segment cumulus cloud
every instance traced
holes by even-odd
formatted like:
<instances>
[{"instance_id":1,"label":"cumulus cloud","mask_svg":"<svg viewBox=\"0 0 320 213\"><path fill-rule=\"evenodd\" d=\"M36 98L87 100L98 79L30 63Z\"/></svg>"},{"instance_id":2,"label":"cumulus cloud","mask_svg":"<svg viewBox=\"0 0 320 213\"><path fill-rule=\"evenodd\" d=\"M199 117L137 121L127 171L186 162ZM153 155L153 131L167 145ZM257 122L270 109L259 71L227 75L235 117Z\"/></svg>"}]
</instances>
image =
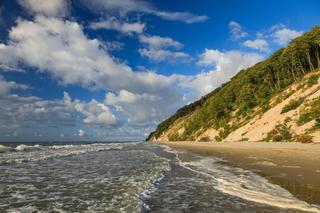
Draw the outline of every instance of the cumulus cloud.
<instances>
[{"instance_id":1,"label":"cumulus cloud","mask_svg":"<svg viewBox=\"0 0 320 213\"><path fill-rule=\"evenodd\" d=\"M255 53L249 53L238 51L230 51L222 52L218 50L210 49L205 49L205 51L199 56L199 60L198 64L202 66L208 67L212 68L208 71L202 72L194 76L190 76L188 77L184 76L181 80L181 86L192 89L192 96L197 98L203 96L227 81L241 70L249 67L255 64L263 59L262 55Z\"/></svg>"},{"instance_id":2,"label":"cumulus cloud","mask_svg":"<svg viewBox=\"0 0 320 213\"><path fill-rule=\"evenodd\" d=\"M70 111L76 111L82 114L84 118L82 120L84 124L95 125L104 126L108 126L117 125L118 121L116 117L109 108L108 106L93 99L89 102L83 102L79 100L72 101L71 98L68 93L64 92L63 102L66 108Z\"/></svg>"},{"instance_id":3,"label":"cumulus cloud","mask_svg":"<svg viewBox=\"0 0 320 213\"><path fill-rule=\"evenodd\" d=\"M145 93L143 94L135 94L125 90L120 90L119 94L117 97L114 93L110 92L106 94L105 103L109 105L115 105L125 103L133 103L146 100L153 101L157 100L158 98L157 96Z\"/></svg>"},{"instance_id":4,"label":"cumulus cloud","mask_svg":"<svg viewBox=\"0 0 320 213\"><path fill-rule=\"evenodd\" d=\"M302 31L298 31L287 28L284 27L284 28L279 29L274 32L272 36L273 36L275 42L282 46L284 46L288 44L291 40L302 35L303 32Z\"/></svg>"},{"instance_id":5,"label":"cumulus cloud","mask_svg":"<svg viewBox=\"0 0 320 213\"><path fill-rule=\"evenodd\" d=\"M29 13L34 14L40 14L48 16L65 16L68 12L68 0L18 0L19 4L25 8Z\"/></svg>"},{"instance_id":6,"label":"cumulus cloud","mask_svg":"<svg viewBox=\"0 0 320 213\"><path fill-rule=\"evenodd\" d=\"M41 98L34 96L21 96L13 94L8 94L5 96L0 96L0 109L2 113L0 117L0 126L4 126L5 128L28 127L32 126L33 128L39 127L41 128L45 126L49 127L56 126L71 126L75 125L75 118L71 111L67 109L61 100L45 100Z\"/></svg>"},{"instance_id":7,"label":"cumulus cloud","mask_svg":"<svg viewBox=\"0 0 320 213\"><path fill-rule=\"evenodd\" d=\"M116 104L119 113L126 115L132 124L143 122L155 123L169 115L173 112L181 101L181 91L175 85L176 80L171 76L160 75L152 71L134 71L126 64L110 55L103 43L96 39L88 39L83 32L81 25L74 22L41 16L37 16L34 21L19 20L17 25L10 30L8 44L0 44L0 60L0 64L13 67L19 67L20 64L36 68L38 72L47 73L56 81L62 85L75 85L92 90L96 89L100 89L113 92L123 98L124 95L135 94L135 98L139 100L132 103L120 103ZM120 122L112 112L114 106L108 103L109 105L93 100L89 102L83 102L79 100L72 101L66 94L63 100L58 101L60 109L63 101L63 117L68 117L67 121L73 117L75 112L81 115L82 123L87 125L112 126L119 124ZM164 47L177 48L183 45L169 38L165 38L158 44L149 41L146 47ZM47 119L49 120L60 117L55 115L55 112L46 114L45 110L52 109L51 107L43 108L44 112L43 119L48 115L53 116ZM53 103L49 101L48 105L56 105L57 101ZM149 97L158 97L153 99Z\"/></svg>"},{"instance_id":8,"label":"cumulus cloud","mask_svg":"<svg viewBox=\"0 0 320 213\"><path fill-rule=\"evenodd\" d=\"M257 33L257 40L261 39L264 40L268 40L268 43L271 44L275 44L278 46L285 46L292 40L297 37L301 36L303 33L303 31L299 31L294 29L291 29L285 25L280 23L281 24L276 24L265 30L258 32ZM262 45L262 41L261 44L259 45Z\"/></svg>"},{"instance_id":9,"label":"cumulus cloud","mask_svg":"<svg viewBox=\"0 0 320 213\"><path fill-rule=\"evenodd\" d=\"M237 40L248 36L248 33L242 30L242 26L238 23L234 21L230 21L232 22L229 22L229 27L232 40Z\"/></svg>"},{"instance_id":10,"label":"cumulus cloud","mask_svg":"<svg viewBox=\"0 0 320 213\"><path fill-rule=\"evenodd\" d=\"M150 60L158 62L163 61L175 62L178 59L183 61L187 61L190 59L190 55L181 51L177 51L172 49L181 49L183 46L183 44L168 37L152 36L140 35L139 37L139 41L143 44L147 46L147 48L141 48L138 50L141 56L143 56L149 58Z\"/></svg>"},{"instance_id":11,"label":"cumulus cloud","mask_svg":"<svg viewBox=\"0 0 320 213\"><path fill-rule=\"evenodd\" d=\"M1 95L5 95L7 94L13 89L20 89L24 90L29 88L29 86L24 84L19 84L13 81L6 81L2 75L0 75L0 97Z\"/></svg>"},{"instance_id":12,"label":"cumulus cloud","mask_svg":"<svg viewBox=\"0 0 320 213\"><path fill-rule=\"evenodd\" d=\"M115 106L118 111L124 113L127 117L129 123L136 125L141 125L153 123L154 121L158 121L164 118L164 115L168 115L178 106L172 103L178 103L182 101L181 96L176 92L172 91L169 96L163 93L155 94L145 93L139 94L135 94L131 92L125 90L121 90L118 94L112 93L107 93L105 99L105 104Z\"/></svg>"},{"instance_id":13,"label":"cumulus cloud","mask_svg":"<svg viewBox=\"0 0 320 213\"><path fill-rule=\"evenodd\" d=\"M180 60L180 62L187 61L189 61L190 57L190 55L186 53L179 51L175 51L159 49L149 49L141 48L143 49L139 49L139 51L140 55L148 58L153 61L157 62L164 61L168 61L174 63L178 60Z\"/></svg>"},{"instance_id":14,"label":"cumulus cloud","mask_svg":"<svg viewBox=\"0 0 320 213\"><path fill-rule=\"evenodd\" d=\"M204 22L209 18L204 15L195 15L191 13L185 12L179 12L161 11L156 9L149 1L135 0L123 0L119 1L109 0L82 0L82 3L88 7L91 10L95 12L101 12L106 11L110 13L116 13L122 15L131 12L140 12L157 16L163 19L170 20L174 20L184 22L188 24L199 22Z\"/></svg>"},{"instance_id":15,"label":"cumulus cloud","mask_svg":"<svg viewBox=\"0 0 320 213\"><path fill-rule=\"evenodd\" d=\"M264 39L258 39L260 38L253 40L247 40L242 43L242 45L247 47L250 48L262 51L263 52L270 52L269 46L268 42Z\"/></svg>"},{"instance_id":16,"label":"cumulus cloud","mask_svg":"<svg viewBox=\"0 0 320 213\"><path fill-rule=\"evenodd\" d=\"M147 88L153 91L165 88L170 80L163 76L150 72L135 72L126 64L115 58L105 51L103 43L96 39L88 39L83 32L82 27L76 22L65 21L54 18L49 18L42 16L37 16L34 21L26 21L20 20L17 25L10 30L8 44L0 44L0 64L5 66L16 67L21 63L31 67L37 68L38 72L44 72L48 73L57 81L62 85L75 84L79 85L85 88L96 89L101 88L116 91L124 89L134 92L146 91ZM163 84L155 84L162 79Z\"/></svg>"},{"instance_id":17,"label":"cumulus cloud","mask_svg":"<svg viewBox=\"0 0 320 213\"><path fill-rule=\"evenodd\" d=\"M75 105L75 109L86 117L82 120L85 124L106 125L106 126L110 125L114 125L118 124L118 122L115 116L107 106L102 103L97 102L96 100L93 100L88 103L83 103L79 101L76 101Z\"/></svg>"},{"instance_id":18,"label":"cumulus cloud","mask_svg":"<svg viewBox=\"0 0 320 213\"><path fill-rule=\"evenodd\" d=\"M183 44L168 37L163 37L154 35L152 36L141 35L140 37L139 35L139 40L142 44L146 44L150 49L160 49L168 47L173 47L177 49L179 49L183 47Z\"/></svg>"},{"instance_id":19,"label":"cumulus cloud","mask_svg":"<svg viewBox=\"0 0 320 213\"><path fill-rule=\"evenodd\" d=\"M0 126L13 127L26 127L31 125L36 127L38 125L50 127L55 126L75 126L77 124L77 118L79 117L84 125L111 126L118 124L118 120L106 104L100 103L94 99L88 102L84 102L76 99L73 102L68 93L65 92L63 99L47 100L34 96L21 96L9 93L4 96L0 96L0 109L4 114L0 116Z\"/></svg>"},{"instance_id":20,"label":"cumulus cloud","mask_svg":"<svg viewBox=\"0 0 320 213\"><path fill-rule=\"evenodd\" d=\"M95 22L92 22L89 26L89 28L94 29L100 29L115 30L124 33L128 34L135 33L139 33L137 34L143 33L144 29L145 29L145 25L144 23L136 22L127 22L120 20L115 17L111 17L106 19Z\"/></svg>"}]
</instances>

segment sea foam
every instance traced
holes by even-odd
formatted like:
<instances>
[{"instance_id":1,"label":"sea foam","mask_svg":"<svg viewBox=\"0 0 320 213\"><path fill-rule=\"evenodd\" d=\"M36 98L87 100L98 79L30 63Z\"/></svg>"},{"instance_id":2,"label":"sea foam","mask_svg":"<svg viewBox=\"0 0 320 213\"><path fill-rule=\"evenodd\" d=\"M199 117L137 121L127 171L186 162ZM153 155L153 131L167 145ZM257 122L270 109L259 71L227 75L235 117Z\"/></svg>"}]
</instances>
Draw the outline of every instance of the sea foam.
<instances>
[{"instance_id":1,"label":"sea foam","mask_svg":"<svg viewBox=\"0 0 320 213\"><path fill-rule=\"evenodd\" d=\"M203 175L212 179L214 188L224 193L241 198L246 200L269 205L281 208L294 209L309 212L320 212L320 206L316 205L311 205L294 197L291 193L279 186L271 183L266 179L250 171L225 165L226 164L219 164L220 160L218 158L197 156L199 160L187 162L182 161L179 157L180 151L174 150L166 146L162 146L165 151L175 154L178 164L182 167L190 171Z\"/></svg>"}]
</instances>

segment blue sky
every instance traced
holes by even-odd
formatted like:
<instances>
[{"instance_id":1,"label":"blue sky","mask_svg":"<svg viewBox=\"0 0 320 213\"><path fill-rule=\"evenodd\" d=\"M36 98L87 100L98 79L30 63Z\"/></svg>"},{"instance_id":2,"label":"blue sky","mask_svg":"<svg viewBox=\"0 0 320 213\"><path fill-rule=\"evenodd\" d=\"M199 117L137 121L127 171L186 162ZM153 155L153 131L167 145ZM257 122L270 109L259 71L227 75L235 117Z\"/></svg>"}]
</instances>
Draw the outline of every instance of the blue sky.
<instances>
[{"instance_id":1,"label":"blue sky","mask_svg":"<svg viewBox=\"0 0 320 213\"><path fill-rule=\"evenodd\" d=\"M182 1L165 0L159 1L125 0L120 1L108 0L2 0L0 7L0 141L95 140L133 140L142 139L154 129L157 123L175 112L178 108L199 98L227 81L239 71L261 61L277 49L285 46L293 39L319 23L320 19L320 2L316 0L256 1L251 0L237 1L190 0Z\"/></svg>"}]
</instances>

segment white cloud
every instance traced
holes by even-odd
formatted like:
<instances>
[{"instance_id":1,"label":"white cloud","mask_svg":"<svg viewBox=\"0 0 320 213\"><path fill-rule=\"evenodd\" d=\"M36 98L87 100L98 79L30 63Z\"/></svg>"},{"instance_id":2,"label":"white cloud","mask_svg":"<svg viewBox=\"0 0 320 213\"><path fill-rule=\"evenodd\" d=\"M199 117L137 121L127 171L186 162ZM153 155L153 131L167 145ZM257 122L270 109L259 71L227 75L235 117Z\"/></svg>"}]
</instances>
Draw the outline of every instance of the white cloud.
<instances>
[{"instance_id":1,"label":"white cloud","mask_svg":"<svg viewBox=\"0 0 320 213\"><path fill-rule=\"evenodd\" d=\"M189 61L190 57L190 55L186 53L178 51L165 50L161 49L149 49L141 48L143 49L139 49L139 51L140 55L148 58L153 61L159 62L162 61L166 61L174 63L175 62L178 60L181 60L178 62Z\"/></svg>"},{"instance_id":2,"label":"white cloud","mask_svg":"<svg viewBox=\"0 0 320 213\"><path fill-rule=\"evenodd\" d=\"M203 72L194 76L190 76L188 77L184 76L181 80L181 86L192 89L192 96L197 98L202 96L210 92L214 89L218 87L222 84L228 81L241 70L249 67L255 64L263 59L262 55L255 53L249 53L238 51L232 51L222 52L218 50L209 49L205 49L204 53L200 55L199 60L199 65L206 66L210 66L212 69L206 72Z\"/></svg>"},{"instance_id":3,"label":"white cloud","mask_svg":"<svg viewBox=\"0 0 320 213\"><path fill-rule=\"evenodd\" d=\"M120 90L119 94L117 97L115 94L110 92L106 94L105 101L106 104L109 105L115 105L125 103L133 103L146 100L153 101L157 100L158 98L157 96L145 93L143 94L135 94L130 92L126 90Z\"/></svg>"},{"instance_id":4,"label":"white cloud","mask_svg":"<svg viewBox=\"0 0 320 213\"><path fill-rule=\"evenodd\" d=\"M186 53L179 51L174 51L169 48L178 49L183 48L183 44L168 37L152 36L140 35L139 37L139 41L147 46L147 48L141 48L138 50L141 56L143 56L149 58L150 60L158 62L163 61L175 62L177 60L187 61L190 59L190 55Z\"/></svg>"},{"instance_id":5,"label":"white cloud","mask_svg":"<svg viewBox=\"0 0 320 213\"><path fill-rule=\"evenodd\" d=\"M18 0L18 1L22 7L23 6L29 13L34 14L40 14L48 16L65 16L68 12L68 0Z\"/></svg>"},{"instance_id":6,"label":"white cloud","mask_svg":"<svg viewBox=\"0 0 320 213\"><path fill-rule=\"evenodd\" d=\"M268 40L268 43L271 44L276 44L282 46L282 47L287 45L290 41L297 37L301 36L303 33L303 31L300 31L293 29L288 28L286 25L279 23L281 24L276 24L267 29L256 33L258 39Z\"/></svg>"},{"instance_id":7,"label":"white cloud","mask_svg":"<svg viewBox=\"0 0 320 213\"><path fill-rule=\"evenodd\" d=\"M118 94L112 93L107 93L105 99L105 104L114 106L120 112L124 113L128 119L129 124L137 125L141 126L141 125L153 123L154 121L158 121L169 115L176 107L176 103L182 102L181 97L176 91L171 91L169 97L166 93L150 94L151 93L135 94L125 90L121 90Z\"/></svg>"},{"instance_id":8,"label":"white cloud","mask_svg":"<svg viewBox=\"0 0 320 213\"><path fill-rule=\"evenodd\" d=\"M155 36L156 35L152 36L141 35L140 37L139 35L139 41L144 44L145 44L151 49L160 49L168 47L173 47L177 49L179 49L183 47L183 44L179 43L181 42L176 41L171 38L167 37Z\"/></svg>"},{"instance_id":9,"label":"white cloud","mask_svg":"<svg viewBox=\"0 0 320 213\"><path fill-rule=\"evenodd\" d=\"M258 39L260 38L253 40L247 40L242 43L242 45L243 45L250 48L262 51L263 52L270 52L269 46L268 42L264 39Z\"/></svg>"},{"instance_id":10,"label":"white cloud","mask_svg":"<svg viewBox=\"0 0 320 213\"><path fill-rule=\"evenodd\" d=\"M209 17L202 15L201 16L186 12L179 12L161 11L156 9L149 1L133 0L123 0L119 1L111 0L82 0L82 3L87 6L91 10L97 12L101 12L106 11L110 13L116 13L122 15L122 16L130 12L140 12L157 16L163 19L170 20L174 20L184 22L188 24L199 22L205 22Z\"/></svg>"},{"instance_id":11,"label":"white cloud","mask_svg":"<svg viewBox=\"0 0 320 213\"><path fill-rule=\"evenodd\" d=\"M0 96L0 110L2 113L0 117L0 127L2 126L6 128L24 127L29 128L38 128L57 126L71 126L75 125L75 118L72 113L64 104L62 100L45 100L41 98L33 96L25 96L25 97L13 94L8 94L5 96Z\"/></svg>"},{"instance_id":12,"label":"white cloud","mask_svg":"<svg viewBox=\"0 0 320 213\"><path fill-rule=\"evenodd\" d=\"M288 44L291 40L302 35L303 32L302 31L298 31L287 28L282 28L275 31L272 36L273 36L275 42L282 46L284 46Z\"/></svg>"},{"instance_id":13,"label":"white cloud","mask_svg":"<svg viewBox=\"0 0 320 213\"><path fill-rule=\"evenodd\" d=\"M148 90L154 91L165 88L167 84L156 84L160 79L164 82L169 82L165 76L158 75L154 73L142 72L133 72L131 68L110 55L102 48L103 44L98 39L88 39L84 34L81 27L78 23L52 18L48 18L41 16L37 16L34 21L24 21L20 20L17 25L10 30L8 45L0 44L0 64L5 66L16 67L21 63L31 67L37 68L39 72L47 72L57 81L63 85L76 84L85 88L95 89L99 88L117 91L124 89L134 92L140 92Z\"/></svg>"},{"instance_id":14,"label":"white cloud","mask_svg":"<svg viewBox=\"0 0 320 213\"><path fill-rule=\"evenodd\" d=\"M86 134L84 130L80 129L78 133L78 136L81 137L85 136L85 134Z\"/></svg>"},{"instance_id":15,"label":"white cloud","mask_svg":"<svg viewBox=\"0 0 320 213\"><path fill-rule=\"evenodd\" d=\"M82 120L84 124L94 125L107 126L117 125L118 121L116 117L109 108L109 107L102 103L100 103L94 99L93 99L89 102L83 102L79 100L72 101L72 100L68 93L64 92L63 102L66 109L70 111L76 111L80 113L84 116L83 120Z\"/></svg>"},{"instance_id":16,"label":"white cloud","mask_svg":"<svg viewBox=\"0 0 320 213\"><path fill-rule=\"evenodd\" d=\"M12 89L20 89L24 90L29 88L29 86L23 84L19 84L13 81L6 81L2 75L0 75L0 96L8 94Z\"/></svg>"},{"instance_id":17,"label":"white cloud","mask_svg":"<svg viewBox=\"0 0 320 213\"><path fill-rule=\"evenodd\" d=\"M97 102L96 100L93 100L87 103L83 103L79 101L75 101L74 106L76 110L85 116L83 120L83 123L93 125L109 126L118 124L118 121L116 117L107 106L102 103Z\"/></svg>"},{"instance_id":18,"label":"white cloud","mask_svg":"<svg viewBox=\"0 0 320 213\"><path fill-rule=\"evenodd\" d=\"M24 97L6 92L8 94L0 96L0 109L3 114L0 117L0 126L6 126L7 128L18 127L26 127L30 126L34 127L55 126L63 127L76 125L77 117L82 120L77 124L81 124L81 121L85 125L108 126L113 126L119 123L116 117L106 104L100 103L93 99L89 102L85 102L78 100L72 101L68 93L65 92L63 99L47 100L34 96L26 96Z\"/></svg>"},{"instance_id":19,"label":"white cloud","mask_svg":"<svg viewBox=\"0 0 320 213\"><path fill-rule=\"evenodd\" d=\"M176 20L184 22L188 24L196 23L199 22L203 22L207 20L208 18L208 17L203 15L201 16L195 15L191 13L185 12L173 12L163 11L151 10L150 12L155 15L167 20Z\"/></svg>"},{"instance_id":20,"label":"white cloud","mask_svg":"<svg viewBox=\"0 0 320 213\"><path fill-rule=\"evenodd\" d=\"M234 21L230 21L232 22L229 22L229 27L231 35L231 37L233 40L237 40L248 36L248 33L242 30L242 26L238 23Z\"/></svg>"},{"instance_id":21,"label":"white cloud","mask_svg":"<svg viewBox=\"0 0 320 213\"><path fill-rule=\"evenodd\" d=\"M97 22L92 22L89 26L89 28L94 29L102 29L115 30L124 33L128 34L135 33L143 33L144 29L145 29L145 25L144 23L136 22L125 22L120 20L115 17L111 17L104 20L101 20Z\"/></svg>"}]
</instances>

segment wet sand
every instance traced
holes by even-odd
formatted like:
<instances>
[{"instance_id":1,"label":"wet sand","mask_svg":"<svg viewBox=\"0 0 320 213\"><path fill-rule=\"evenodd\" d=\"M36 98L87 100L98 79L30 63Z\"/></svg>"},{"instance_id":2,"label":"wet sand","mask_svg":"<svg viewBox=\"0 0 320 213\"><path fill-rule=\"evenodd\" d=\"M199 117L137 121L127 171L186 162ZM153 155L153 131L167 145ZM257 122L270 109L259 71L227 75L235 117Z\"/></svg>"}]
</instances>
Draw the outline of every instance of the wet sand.
<instances>
[{"instance_id":1,"label":"wet sand","mask_svg":"<svg viewBox=\"0 0 320 213\"><path fill-rule=\"evenodd\" d=\"M231 165L254 171L258 174L265 177L271 182L280 185L285 188L298 198L309 203L320 204L320 143L309 144L293 143L278 143L256 142L252 143L248 142L162 142L160 143L176 149L182 149L192 151L202 155L212 155L224 158Z\"/></svg>"}]
</instances>

